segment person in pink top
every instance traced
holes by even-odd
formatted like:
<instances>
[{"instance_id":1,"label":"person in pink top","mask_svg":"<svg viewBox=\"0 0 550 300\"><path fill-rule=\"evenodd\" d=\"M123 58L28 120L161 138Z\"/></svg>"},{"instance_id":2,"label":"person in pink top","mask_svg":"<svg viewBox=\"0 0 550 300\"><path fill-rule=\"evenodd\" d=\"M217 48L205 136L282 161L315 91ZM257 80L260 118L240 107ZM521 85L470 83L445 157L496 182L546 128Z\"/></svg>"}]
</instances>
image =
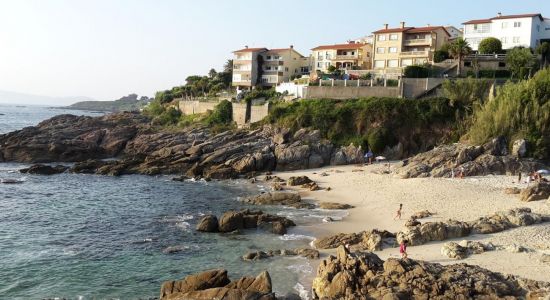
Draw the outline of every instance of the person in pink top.
<instances>
[{"instance_id":1,"label":"person in pink top","mask_svg":"<svg viewBox=\"0 0 550 300\"><path fill-rule=\"evenodd\" d=\"M400 251L399 249L402 259L407 259L407 246L408 242L407 240L403 240L400 245Z\"/></svg>"}]
</instances>

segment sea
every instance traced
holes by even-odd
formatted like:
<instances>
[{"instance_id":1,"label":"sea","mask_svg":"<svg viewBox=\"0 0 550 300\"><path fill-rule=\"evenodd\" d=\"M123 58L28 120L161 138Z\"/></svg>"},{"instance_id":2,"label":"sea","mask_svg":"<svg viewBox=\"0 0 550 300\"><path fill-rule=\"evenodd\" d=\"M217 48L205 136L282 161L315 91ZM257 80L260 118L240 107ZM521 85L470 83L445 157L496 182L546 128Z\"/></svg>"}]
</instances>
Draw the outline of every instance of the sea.
<instances>
[{"instance_id":1,"label":"sea","mask_svg":"<svg viewBox=\"0 0 550 300\"><path fill-rule=\"evenodd\" d=\"M0 163L0 179L17 180L19 184L0 184L0 299L151 299L159 296L161 284L167 280L179 280L190 274L212 269L225 268L233 280L246 276L255 276L265 269L271 274L274 291L279 295L294 293L308 300L311 280L316 271L316 263L301 257L277 257L254 262L242 261L241 256L248 252L261 250L309 247L313 239L312 232L321 225L326 216L339 220L346 215L343 211L307 210L271 206L253 207L242 204L240 198L266 191L266 187L243 180L210 181L192 180L181 182L173 181L171 176L128 175L117 177L65 173L49 176L20 174L19 170L29 165L17 163ZM271 234L258 230L248 230L235 234L200 233L194 230L198 220L206 214L221 215L225 210L256 209L291 218L298 225L282 236ZM0 104L0 134L35 125L44 120L59 114L68 114L98 116L104 113L59 109L50 107Z\"/></svg>"}]
</instances>

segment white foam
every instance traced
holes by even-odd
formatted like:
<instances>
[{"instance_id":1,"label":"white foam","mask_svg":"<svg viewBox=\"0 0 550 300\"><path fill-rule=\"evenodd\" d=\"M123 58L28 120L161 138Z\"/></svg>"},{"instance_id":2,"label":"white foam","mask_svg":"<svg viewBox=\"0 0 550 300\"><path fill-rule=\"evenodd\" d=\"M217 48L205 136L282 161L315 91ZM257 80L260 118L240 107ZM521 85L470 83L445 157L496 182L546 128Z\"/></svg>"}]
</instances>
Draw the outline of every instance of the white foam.
<instances>
[{"instance_id":1,"label":"white foam","mask_svg":"<svg viewBox=\"0 0 550 300\"><path fill-rule=\"evenodd\" d=\"M286 234L284 235L279 237L279 239L286 241L295 240L313 240L316 238L314 237L305 235L297 234Z\"/></svg>"},{"instance_id":2,"label":"white foam","mask_svg":"<svg viewBox=\"0 0 550 300\"><path fill-rule=\"evenodd\" d=\"M294 290L297 291L297 292L301 299L306 300L310 300L309 293L303 285L299 283L296 283L294 286Z\"/></svg>"}]
</instances>

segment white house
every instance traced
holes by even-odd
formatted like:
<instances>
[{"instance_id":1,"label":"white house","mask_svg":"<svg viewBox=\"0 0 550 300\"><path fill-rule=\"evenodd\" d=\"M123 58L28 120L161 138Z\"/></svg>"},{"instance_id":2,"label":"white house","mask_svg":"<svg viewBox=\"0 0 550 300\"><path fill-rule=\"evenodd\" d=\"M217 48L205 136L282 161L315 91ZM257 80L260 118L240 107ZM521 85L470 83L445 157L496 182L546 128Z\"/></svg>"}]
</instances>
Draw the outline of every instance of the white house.
<instances>
[{"instance_id":1,"label":"white house","mask_svg":"<svg viewBox=\"0 0 550 300\"><path fill-rule=\"evenodd\" d=\"M504 49L509 49L520 46L534 48L542 42L546 41L550 41L550 20L543 17L540 13L536 14L508 15L503 15L499 12L496 17L487 19L471 20L463 23L464 27L464 37L469 43L474 51L478 50L479 43L484 39L490 37L498 38L502 43Z\"/></svg>"},{"instance_id":2,"label":"white house","mask_svg":"<svg viewBox=\"0 0 550 300\"><path fill-rule=\"evenodd\" d=\"M449 33L450 37L449 36L449 41L452 41L460 37L463 37L463 31L459 29L454 26L445 26L445 30Z\"/></svg>"}]
</instances>

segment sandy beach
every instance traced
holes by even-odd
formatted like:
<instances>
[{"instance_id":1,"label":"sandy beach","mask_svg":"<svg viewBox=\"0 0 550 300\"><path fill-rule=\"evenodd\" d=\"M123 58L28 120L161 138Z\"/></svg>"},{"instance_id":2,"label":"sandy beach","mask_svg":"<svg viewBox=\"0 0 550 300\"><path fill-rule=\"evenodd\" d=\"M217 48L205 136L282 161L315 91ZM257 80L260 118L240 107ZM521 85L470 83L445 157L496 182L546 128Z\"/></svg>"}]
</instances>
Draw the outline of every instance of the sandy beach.
<instances>
[{"instance_id":1,"label":"sandy beach","mask_svg":"<svg viewBox=\"0 0 550 300\"><path fill-rule=\"evenodd\" d=\"M279 172L274 174L286 180L290 176L306 176L318 183L321 188L331 187L330 191L325 190L311 191L301 188L295 188L305 200L324 202L336 202L355 206L343 220L319 225L308 229L314 232L316 237L321 237L342 232L347 233L373 229L380 229L396 232L400 231L408 217L417 211L428 210L436 215L420 221L443 221L449 219L468 221L500 211L521 207L529 207L533 212L550 214L550 205L547 201L521 202L518 196L505 194L504 189L508 187L527 187L525 183L518 184L516 176L499 176L467 177L463 179L432 178L401 179L392 174L382 174L388 167L379 163L368 166L336 166L290 172ZM550 222L537 225L517 228L494 234L480 235L473 235L460 239L429 243L421 246L409 247L408 252L411 258L444 264L463 263L478 265L493 271L516 275L535 280L550 281L550 265L540 262L541 254L550 254ZM506 250L497 250L471 256L462 260L449 259L441 254L441 248L444 243L450 241L460 241L464 239L490 242L495 245L507 246L515 244L534 250L526 253L513 253ZM376 252L381 258L398 257L400 253L396 247ZM393 220L400 203L404 204L401 220Z\"/></svg>"}]
</instances>

